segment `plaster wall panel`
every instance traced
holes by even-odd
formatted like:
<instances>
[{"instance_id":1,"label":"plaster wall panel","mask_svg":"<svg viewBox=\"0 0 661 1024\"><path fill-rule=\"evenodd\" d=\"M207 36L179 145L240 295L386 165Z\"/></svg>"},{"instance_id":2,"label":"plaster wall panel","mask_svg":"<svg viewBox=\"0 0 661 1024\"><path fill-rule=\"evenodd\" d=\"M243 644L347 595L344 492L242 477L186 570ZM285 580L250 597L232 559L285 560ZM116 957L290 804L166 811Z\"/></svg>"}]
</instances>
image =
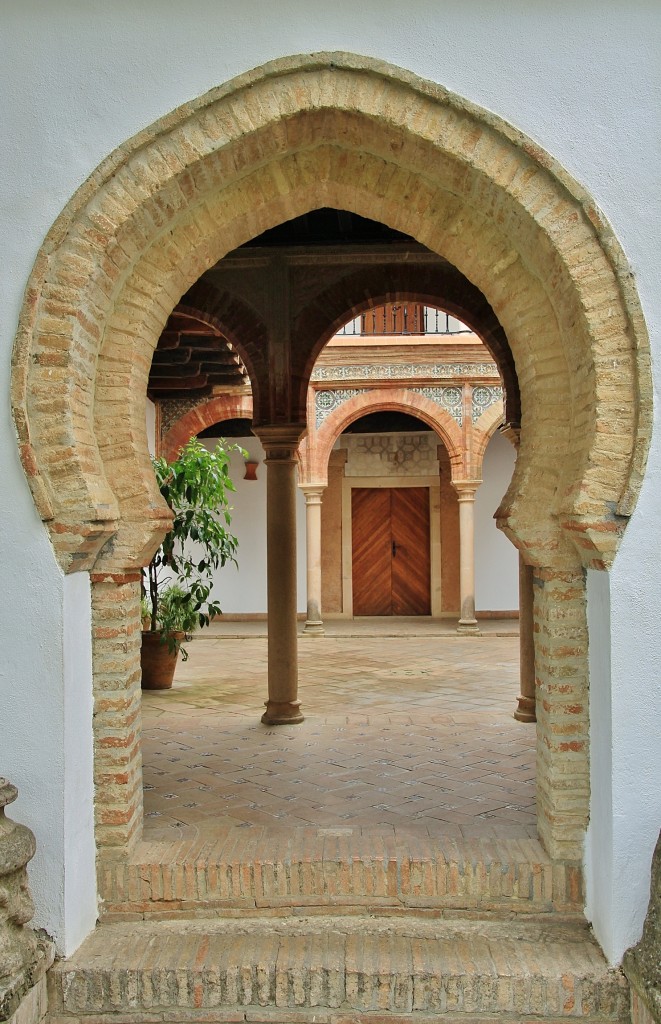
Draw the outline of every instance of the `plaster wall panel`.
<instances>
[{"instance_id":1,"label":"plaster wall panel","mask_svg":"<svg viewBox=\"0 0 661 1024\"><path fill-rule=\"evenodd\" d=\"M518 609L518 552L511 543L497 528L493 516L501 501L511 478L515 460L515 450L506 438L496 432L486 448L482 469L482 483L477 491L475 503L475 556L476 606L478 611L509 611Z\"/></svg>"},{"instance_id":2,"label":"plaster wall panel","mask_svg":"<svg viewBox=\"0 0 661 1024\"><path fill-rule=\"evenodd\" d=\"M321 510L322 526L322 615L337 614L343 612L342 603L342 482L345 468L344 463L345 451L331 453L328 470L328 485L323 495Z\"/></svg>"}]
</instances>

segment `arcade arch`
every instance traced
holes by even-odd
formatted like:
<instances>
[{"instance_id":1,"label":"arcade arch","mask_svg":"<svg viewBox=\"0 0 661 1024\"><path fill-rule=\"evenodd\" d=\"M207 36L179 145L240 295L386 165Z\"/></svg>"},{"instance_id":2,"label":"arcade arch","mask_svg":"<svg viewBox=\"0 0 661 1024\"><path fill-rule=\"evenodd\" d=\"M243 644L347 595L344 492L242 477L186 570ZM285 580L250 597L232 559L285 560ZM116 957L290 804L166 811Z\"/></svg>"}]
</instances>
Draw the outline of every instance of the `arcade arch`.
<instances>
[{"instance_id":1,"label":"arcade arch","mask_svg":"<svg viewBox=\"0 0 661 1024\"><path fill-rule=\"evenodd\" d=\"M552 158L511 126L442 88L382 63L342 53L286 58L249 73L168 115L111 154L70 201L44 241L29 283L14 353L13 406L23 465L63 571L90 571L92 579L97 839L98 846L128 849L140 833L139 661L139 572L169 523L149 466L145 426L145 392L152 352L168 315L187 289L224 254L276 224L322 205L353 211L408 233L455 265L486 297L509 339L521 391L521 442L514 478L499 511L499 523L535 568L536 666L539 703L537 776L540 836L552 856L580 859L588 811L587 639L584 570L610 565L638 493L649 440L651 397L647 338L631 273L616 239L591 199ZM293 486L293 453L305 425L304 395L314 355L310 348L281 345L272 336L248 354L258 432L268 444L273 496L286 506ZM289 541L286 528L272 520L273 541Z\"/></svg>"}]
</instances>

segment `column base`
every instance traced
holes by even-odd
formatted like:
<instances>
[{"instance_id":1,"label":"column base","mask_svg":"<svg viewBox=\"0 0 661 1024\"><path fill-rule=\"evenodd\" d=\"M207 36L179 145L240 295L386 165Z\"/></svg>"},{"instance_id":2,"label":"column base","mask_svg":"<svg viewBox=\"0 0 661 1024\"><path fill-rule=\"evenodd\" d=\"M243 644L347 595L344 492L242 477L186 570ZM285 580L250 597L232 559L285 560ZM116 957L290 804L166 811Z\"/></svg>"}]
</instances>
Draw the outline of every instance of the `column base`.
<instances>
[{"instance_id":1,"label":"column base","mask_svg":"<svg viewBox=\"0 0 661 1024\"><path fill-rule=\"evenodd\" d=\"M300 710L300 701L284 702L278 702L269 700L265 702L266 710L260 719L262 723L268 725L282 725L297 724L304 721L304 717Z\"/></svg>"},{"instance_id":2,"label":"column base","mask_svg":"<svg viewBox=\"0 0 661 1024\"><path fill-rule=\"evenodd\" d=\"M481 635L481 631L477 620L473 619L460 619L457 626L456 633L464 635Z\"/></svg>"},{"instance_id":3,"label":"column base","mask_svg":"<svg viewBox=\"0 0 661 1024\"><path fill-rule=\"evenodd\" d=\"M536 703L535 698L520 695L518 698L518 705L512 716L517 720L526 723L532 723L537 721L536 716Z\"/></svg>"},{"instance_id":4,"label":"column base","mask_svg":"<svg viewBox=\"0 0 661 1024\"><path fill-rule=\"evenodd\" d=\"M322 620L306 620L303 630L303 634L309 635L320 636L325 635L325 628Z\"/></svg>"}]
</instances>

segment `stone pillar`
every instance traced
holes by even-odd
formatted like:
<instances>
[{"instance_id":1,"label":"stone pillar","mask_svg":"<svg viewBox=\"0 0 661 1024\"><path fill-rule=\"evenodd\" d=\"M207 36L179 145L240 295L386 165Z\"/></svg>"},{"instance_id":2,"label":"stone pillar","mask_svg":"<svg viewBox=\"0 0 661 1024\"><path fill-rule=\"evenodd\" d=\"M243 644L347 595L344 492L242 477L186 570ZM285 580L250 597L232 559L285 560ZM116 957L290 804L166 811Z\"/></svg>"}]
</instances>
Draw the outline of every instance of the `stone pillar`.
<instances>
[{"instance_id":1,"label":"stone pillar","mask_svg":"<svg viewBox=\"0 0 661 1024\"><path fill-rule=\"evenodd\" d=\"M100 855L118 849L131 850L140 837L143 815L141 732L141 667L140 570L123 573L91 573L92 593L92 643L94 699L94 765L96 789L95 808L95 836Z\"/></svg>"},{"instance_id":2,"label":"stone pillar","mask_svg":"<svg viewBox=\"0 0 661 1024\"><path fill-rule=\"evenodd\" d=\"M298 698L296 561L296 504L295 453L304 428L294 425L261 427L257 432L266 454L265 463L267 470L267 601L268 623L268 698L261 722L271 725L300 723L303 719Z\"/></svg>"},{"instance_id":3,"label":"stone pillar","mask_svg":"<svg viewBox=\"0 0 661 1024\"><path fill-rule=\"evenodd\" d=\"M525 563L519 552L519 620L520 642L520 694L518 698L518 705L514 713L514 718L522 722L536 722L536 697L533 600L533 568Z\"/></svg>"},{"instance_id":4,"label":"stone pillar","mask_svg":"<svg viewBox=\"0 0 661 1024\"><path fill-rule=\"evenodd\" d=\"M301 486L306 502L306 544L307 566L307 617L303 632L308 635L317 636L324 635L325 631L321 615L321 509L322 495L324 489L322 485L306 485Z\"/></svg>"},{"instance_id":5,"label":"stone pillar","mask_svg":"<svg viewBox=\"0 0 661 1024\"><path fill-rule=\"evenodd\" d=\"M0 776L0 1020L6 1020L14 1014L24 998L44 976L53 959L54 950L49 940L39 936L27 925L35 912L28 888L26 865L34 855L36 846L33 834L27 827L16 823L5 816L4 807L16 799L18 792L15 786Z\"/></svg>"},{"instance_id":6,"label":"stone pillar","mask_svg":"<svg viewBox=\"0 0 661 1024\"><path fill-rule=\"evenodd\" d=\"M474 505L476 492L481 481L452 481L458 496L459 508L460 556L460 591L461 613L456 632L462 634L479 634L480 630L475 615L474 520Z\"/></svg>"}]
</instances>

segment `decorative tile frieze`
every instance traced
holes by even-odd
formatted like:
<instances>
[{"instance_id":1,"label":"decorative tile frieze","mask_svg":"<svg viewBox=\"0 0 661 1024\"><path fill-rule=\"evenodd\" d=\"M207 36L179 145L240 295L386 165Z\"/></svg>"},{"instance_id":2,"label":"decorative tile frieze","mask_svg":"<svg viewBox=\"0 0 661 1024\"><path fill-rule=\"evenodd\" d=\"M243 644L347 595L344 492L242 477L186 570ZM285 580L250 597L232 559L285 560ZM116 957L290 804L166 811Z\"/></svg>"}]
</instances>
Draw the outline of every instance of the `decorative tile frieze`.
<instances>
[{"instance_id":1,"label":"decorative tile frieze","mask_svg":"<svg viewBox=\"0 0 661 1024\"><path fill-rule=\"evenodd\" d=\"M462 425L463 415L462 388L458 386L440 387L429 386L425 387L418 387L407 389L413 392L422 395L448 412L459 425Z\"/></svg>"},{"instance_id":2,"label":"decorative tile frieze","mask_svg":"<svg viewBox=\"0 0 661 1024\"><path fill-rule=\"evenodd\" d=\"M472 393L472 422L475 424L482 414L493 404L503 399L503 388L499 386L494 386L478 385L473 388Z\"/></svg>"},{"instance_id":3,"label":"decorative tile frieze","mask_svg":"<svg viewBox=\"0 0 661 1024\"><path fill-rule=\"evenodd\" d=\"M437 363L352 364L337 366L316 366L311 377L311 381L371 380L416 379L424 378L441 379L461 377L490 376L498 377L497 365L491 362L483 363Z\"/></svg>"},{"instance_id":4,"label":"decorative tile frieze","mask_svg":"<svg viewBox=\"0 0 661 1024\"><path fill-rule=\"evenodd\" d=\"M328 416L343 404L352 398L369 390L365 388L360 389L342 389L317 391L315 394L315 421L317 430Z\"/></svg>"}]
</instances>

